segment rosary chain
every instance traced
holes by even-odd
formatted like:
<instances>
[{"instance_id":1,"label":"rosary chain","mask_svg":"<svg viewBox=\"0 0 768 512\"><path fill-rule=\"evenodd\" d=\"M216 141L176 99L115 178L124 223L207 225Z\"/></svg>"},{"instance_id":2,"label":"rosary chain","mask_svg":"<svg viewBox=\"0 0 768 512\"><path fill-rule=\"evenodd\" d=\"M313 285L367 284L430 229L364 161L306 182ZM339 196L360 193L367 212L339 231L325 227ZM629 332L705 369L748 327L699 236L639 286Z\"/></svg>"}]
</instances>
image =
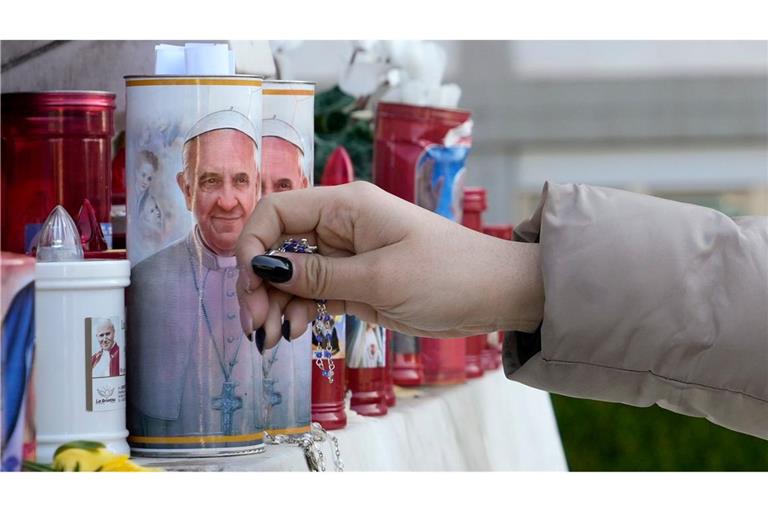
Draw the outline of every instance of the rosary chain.
<instances>
[{"instance_id":1,"label":"rosary chain","mask_svg":"<svg viewBox=\"0 0 768 512\"><path fill-rule=\"evenodd\" d=\"M302 448L310 471L326 471L325 458L319 444L330 439L333 445L333 462L337 471L344 471L344 467L337 437L328 433L319 423L313 422L310 432L298 436L278 435L273 436L265 431L265 439L268 444L278 445L285 444L294 444ZM327 313L325 300L316 300L318 312L314 325L313 332L318 348L315 364L319 367L323 375L332 383L335 370L332 354L331 336L333 329L333 317ZM286 252L312 253L316 250L316 246L309 246L306 239L296 240L288 239L276 250L267 254ZM329 361L327 371L324 364L325 360Z\"/></svg>"},{"instance_id":2,"label":"rosary chain","mask_svg":"<svg viewBox=\"0 0 768 512\"><path fill-rule=\"evenodd\" d=\"M326 471L325 458L322 450L318 444L330 440L333 445L333 460L335 468L339 472L344 472L344 466L337 437L327 431L318 422L313 422L311 426L311 431L296 437L280 434L274 436L265 431L265 439L268 444L277 445L284 445L293 444L303 449L304 454L310 471L321 472Z\"/></svg>"},{"instance_id":3,"label":"rosary chain","mask_svg":"<svg viewBox=\"0 0 768 512\"><path fill-rule=\"evenodd\" d=\"M317 316L313 322L312 333L313 338L317 345L317 349L313 355L316 365L320 370L323 377L327 378L330 383L333 383L335 372L335 364L332 357L333 350L332 341L332 337L334 329L334 321L332 316L328 312L326 306L326 301L322 299L316 299L317 309ZM284 253L288 252L299 253L314 253L318 247L309 245L307 239L287 239L281 244L279 248L268 252L268 254ZM328 368L325 367L326 360Z\"/></svg>"}]
</instances>

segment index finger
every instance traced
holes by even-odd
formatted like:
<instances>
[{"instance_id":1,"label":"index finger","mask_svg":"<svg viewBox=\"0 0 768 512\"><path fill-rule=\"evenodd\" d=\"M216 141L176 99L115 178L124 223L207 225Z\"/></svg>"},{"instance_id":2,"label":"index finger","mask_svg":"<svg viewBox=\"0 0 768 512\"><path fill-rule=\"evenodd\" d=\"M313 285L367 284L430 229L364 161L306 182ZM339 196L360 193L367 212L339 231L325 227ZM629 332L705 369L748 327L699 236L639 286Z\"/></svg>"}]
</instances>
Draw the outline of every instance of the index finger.
<instances>
[{"instance_id":1,"label":"index finger","mask_svg":"<svg viewBox=\"0 0 768 512\"><path fill-rule=\"evenodd\" d=\"M257 204L239 237L236 248L238 266L253 276L250 285L252 289L259 285L261 280L250 272L250 262L253 257L265 253L286 235L312 233L319 224L323 208L332 195L339 195L332 190L323 188L313 188L276 193L260 200Z\"/></svg>"}]
</instances>

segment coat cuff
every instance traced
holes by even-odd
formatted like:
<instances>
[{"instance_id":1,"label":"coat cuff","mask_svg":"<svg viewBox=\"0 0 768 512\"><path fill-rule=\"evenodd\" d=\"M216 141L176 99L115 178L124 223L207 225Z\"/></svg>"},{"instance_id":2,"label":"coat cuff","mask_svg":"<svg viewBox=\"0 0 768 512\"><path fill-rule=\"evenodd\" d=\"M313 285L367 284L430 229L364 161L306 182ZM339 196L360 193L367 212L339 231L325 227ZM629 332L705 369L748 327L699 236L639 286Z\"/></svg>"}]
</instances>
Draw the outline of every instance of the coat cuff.
<instances>
[{"instance_id":1,"label":"coat cuff","mask_svg":"<svg viewBox=\"0 0 768 512\"><path fill-rule=\"evenodd\" d=\"M518 331L506 332L504 336L502 348L502 361L505 374L509 377L535 355L541 351L541 322L534 333Z\"/></svg>"}]
</instances>

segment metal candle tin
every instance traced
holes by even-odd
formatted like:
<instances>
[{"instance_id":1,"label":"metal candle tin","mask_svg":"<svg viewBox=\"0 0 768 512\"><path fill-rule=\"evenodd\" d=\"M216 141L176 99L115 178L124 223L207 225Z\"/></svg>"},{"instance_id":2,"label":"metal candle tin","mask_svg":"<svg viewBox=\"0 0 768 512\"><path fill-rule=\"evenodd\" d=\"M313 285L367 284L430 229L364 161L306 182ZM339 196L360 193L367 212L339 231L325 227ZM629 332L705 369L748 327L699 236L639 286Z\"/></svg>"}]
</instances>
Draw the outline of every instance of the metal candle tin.
<instances>
[{"instance_id":1,"label":"metal candle tin","mask_svg":"<svg viewBox=\"0 0 768 512\"><path fill-rule=\"evenodd\" d=\"M127 106L126 149L127 252L132 268L132 284L127 295L129 352L128 377L128 422L132 452L147 456L211 456L263 451L264 408L262 384L262 356L242 332L236 286L238 271L234 254L235 243L262 192L262 78L235 74L231 76L126 76Z\"/></svg>"},{"instance_id":2,"label":"metal candle tin","mask_svg":"<svg viewBox=\"0 0 768 512\"><path fill-rule=\"evenodd\" d=\"M314 100L315 84L310 82L266 80L263 85L263 110L262 133L263 150L262 165L262 196L291 190L311 187L313 183L314 155ZM272 435L296 436L310 431L311 415L312 349L310 329L301 336L291 341L281 338L276 346L264 352L262 373L263 379L265 430Z\"/></svg>"}]
</instances>

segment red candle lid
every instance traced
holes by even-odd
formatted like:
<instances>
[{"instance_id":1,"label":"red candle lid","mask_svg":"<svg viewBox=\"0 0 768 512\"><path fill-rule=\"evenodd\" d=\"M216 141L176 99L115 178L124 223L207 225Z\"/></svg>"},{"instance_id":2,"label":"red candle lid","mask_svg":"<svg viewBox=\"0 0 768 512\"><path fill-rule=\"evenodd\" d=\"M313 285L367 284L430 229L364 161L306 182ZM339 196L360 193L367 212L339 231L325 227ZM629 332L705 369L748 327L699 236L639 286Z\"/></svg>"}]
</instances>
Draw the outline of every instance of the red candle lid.
<instances>
[{"instance_id":1,"label":"red candle lid","mask_svg":"<svg viewBox=\"0 0 768 512\"><path fill-rule=\"evenodd\" d=\"M343 146L338 146L330 155L324 168L320 184L325 186L345 184L354 181L354 168L348 153Z\"/></svg>"},{"instance_id":2,"label":"red candle lid","mask_svg":"<svg viewBox=\"0 0 768 512\"><path fill-rule=\"evenodd\" d=\"M483 227L483 232L488 235L500 238L507 240L512 240L513 236L513 231L514 227L510 224L504 224L500 225L487 225Z\"/></svg>"},{"instance_id":3,"label":"red candle lid","mask_svg":"<svg viewBox=\"0 0 768 512\"><path fill-rule=\"evenodd\" d=\"M463 211L484 212L487 208L486 189L482 187L464 187L463 204Z\"/></svg>"},{"instance_id":4,"label":"red candle lid","mask_svg":"<svg viewBox=\"0 0 768 512\"><path fill-rule=\"evenodd\" d=\"M430 123L435 121L460 124L466 121L470 118L471 114L469 110L462 109L420 106L410 104L386 102L379 102L377 105L377 115L392 116L402 118L409 118L424 123Z\"/></svg>"},{"instance_id":5,"label":"red candle lid","mask_svg":"<svg viewBox=\"0 0 768 512\"><path fill-rule=\"evenodd\" d=\"M46 92L31 92L3 93L1 101L2 116L0 116L3 131L14 137L21 135L46 137L55 136L71 137L85 135L92 137L111 137L114 133L113 117L116 106L114 93L95 91L50 91Z\"/></svg>"},{"instance_id":6,"label":"red candle lid","mask_svg":"<svg viewBox=\"0 0 768 512\"><path fill-rule=\"evenodd\" d=\"M115 105L116 93L104 91L82 91L72 90L70 91L17 92L2 94L2 111L12 111L17 110L25 112L32 110L66 107L96 107L114 109Z\"/></svg>"}]
</instances>

